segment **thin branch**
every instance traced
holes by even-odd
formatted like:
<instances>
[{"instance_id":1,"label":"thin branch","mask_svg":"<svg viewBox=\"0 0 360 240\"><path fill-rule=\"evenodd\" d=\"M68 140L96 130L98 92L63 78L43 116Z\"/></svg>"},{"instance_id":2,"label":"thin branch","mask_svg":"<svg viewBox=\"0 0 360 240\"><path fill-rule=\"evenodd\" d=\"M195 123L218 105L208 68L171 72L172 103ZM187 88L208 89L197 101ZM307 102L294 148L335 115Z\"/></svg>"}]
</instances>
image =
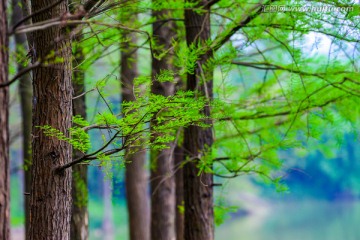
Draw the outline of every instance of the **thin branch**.
<instances>
[{"instance_id":1,"label":"thin branch","mask_svg":"<svg viewBox=\"0 0 360 240\"><path fill-rule=\"evenodd\" d=\"M38 67L42 66L43 65L39 62L37 62L23 69L16 74L10 81L0 84L0 88L7 87L14 83L14 82L22 76L29 72L30 71Z\"/></svg>"},{"instance_id":2,"label":"thin branch","mask_svg":"<svg viewBox=\"0 0 360 240\"><path fill-rule=\"evenodd\" d=\"M216 119L219 121L246 120L260 119L265 118L274 117L285 116L290 114L293 113L296 115L300 113L301 112L308 110L312 108L320 108L344 98L346 96L340 96L335 98L324 102L324 103L318 105L314 105L308 106L305 108L301 108L301 103L300 106L297 112L295 112L292 110L287 110L280 112L269 114L265 114L261 112L256 113L252 115L247 115L235 118L231 117L227 117Z\"/></svg>"},{"instance_id":3,"label":"thin branch","mask_svg":"<svg viewBox=\"0 0 360 240\"><path fill-rule=\"evenodd\" d=\"M99 158L96 155L102 151L111 144L113 140L117 137L120 131L116 131L118 132L103 146L99 149L94 152L89 154L85 154L75 160L61 166L55 169L55 171L60 172L74 165L82 162L88 160L95 159Z\"/></svg>"},{"instance_id":4,"label":"thin branch","mask_svg":"<svg viewBox=\"0 0 360 240\"><path fill-rule=\"evenodd\" d=\"M39 14L49 10L59 4L63 1L65 0L60 0L42 9L40 9L29 15L25 17L15 24L12 29L12 31L13 33L16 29L18 27L25 22L35 16Z\"/></svg>"},{"instance_id":5,"label":"thin branch","mask_svg":"<svg viewBox=\"0 0 360 240\"><path fill-rule=\"evenodd\" d=\"M12 29L11 33L14 33L17 28L22 24L28 20L32 18L37 15L47 11L61 3L61 2L65 0L58 0L58 1L52 4L29 15L25 17L15 24ZM77 9L79 14L78 13L77 19L80 19L84 17L86 13L90 12L93 7L98 7L105 2L103 1L105 0L98 1L100 0L88 0L82 7L85 12L81 11L80 8Z\"/></svg>"},{"instance_id":6,"label":"thin branch","mask_svg":"<svg viewBox=\"0 0 360 240\"><path fill-rule=\"evenodd\" d=\"M211 0L207 2L204 6L205 9L209 8L218 2L222 0Z\"/></svg>"},{"instance_id":7,"label":"thin branch","mask_svg":"<svg viewBox=\"0 0 360 240\"><path fill-rule=\"evenodd\" d=\"M223 44L227 42L236 32L245 26L255 18L260 15L263 10L263 5L265 4L260 3L259 3L249 10L250 14L240 21L239 24L230 29L225 32L228 32L224 35L221 35L215 38L211 46L211 51L216 51L223 46ZM276 1L277 0L271 0L266 3L267 4L269 4ZM256 11L257 12L253 13L252 13L255 9Z\"/></svg>"},{"instance_id":8,"label":"thin branch","mask_svg":"<svg viewBox=\"0 0 360 240\"><path fill-rule=\"evenodd\" d=\"M103 0L88 0L83 6L85 11L87 12L91 12L91 11L94 7L98 7L97 8L101 6L105 1Z\"/></svg>"},{"instance_id":9,"label":"thin branch","mask_svg":"<svg viewBox=\"0 0 360 240\"><path fill-rule=\"evenodd\" d=\"M17 31L13 32L17 34L20 33L24 33L38 31L46 29L55 26L62 25L60 26L84 24L88 25L89 24L93 24L110 28L114 28L126 30L137 33L146 35L149 40L151 39L151 38L150 34L146 31L141 30L127 27L121 24L111 24L89 20L74 20L74 16L69 16L68 18L62 19L59 20L58 18L36 23L32 25L28 26L24 26L20 28ZM149 41L151 55L154 59L153 47L152 46L152 41Z\"/></svg>"},{"instance_id":10,"label":"thin branch","mask_svg":"<svg viewBox=\"0 0 360 240\"><path fill-rule=\"evenodd\" d=\"M282 70L302 75L307 76L313 76L321 78L325 78L323 77L330 74L327 72L325 72L319 73L320 72L312 73L306 72L294 69L287 68L282 66L267 62L251 62L237 61L233 61L230 63L237 65L238 65L264 70ZM333 75L343 74L354 73L351 71L338 71L336 72L331 72L329 73Z\"/></svg>"},{"instance_id":11,"label":"thin branch","mask_svg":"<svg viewBox=\"0 0 360 240\"><path fill-rule=\"evenodd\" d=\"M87 94L88 93L89 93L97 89L98 88L94 88L89 90L85 92L83 92L83 93L72 98L73 100L81 97Z\"/></svg>"}]
</instances>

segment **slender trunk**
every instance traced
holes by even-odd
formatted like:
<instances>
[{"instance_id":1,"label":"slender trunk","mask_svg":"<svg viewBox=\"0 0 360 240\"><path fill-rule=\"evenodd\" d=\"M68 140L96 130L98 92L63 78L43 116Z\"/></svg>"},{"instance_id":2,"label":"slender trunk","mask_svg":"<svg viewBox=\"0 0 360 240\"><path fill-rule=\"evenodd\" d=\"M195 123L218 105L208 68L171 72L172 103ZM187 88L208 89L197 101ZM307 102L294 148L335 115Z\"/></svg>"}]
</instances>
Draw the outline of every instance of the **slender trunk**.
<instances>
[{"instance_id":1,"label":"slender trunk","mask_svg":"<svg viewBox=\"0 0 360 240\"><path fill-rule=\"evenodd\" d=\"M0 157L0 239L5 240L10 239L10 219L9 198L10 194L9 183L10 179L9 164L9 138L8 115L8 110L9 98L8 87L0 88ZM6 8L6 1L1 1L0 6L0 83L4 83L8 81L8 60L9 56L8 51L7 23Z\"/></svg>"},{"instance_id":2,"label":"slender trunk","mask_svg":"<svg viewBox=\"0 0 360 240\"><path fill-rule=\"evenodd\" d=\"M148 194L147 189L148 178L145 165L146 155L146 151L143 149L139 151L126 156L126 160L128 163L126 166L126 190L128 210L129 222L129 228L130 240L150 240L150 206Z\"/></svg>"},{"instance_id":3,"label":"slender trunk","mask_svg":"<svg viewBox=\"0 0 360 240\"><path fill-rule=\"evenodd\" d=\"M176 239L179 240L184 240L184 213L182 210L181 205L182 207L184 203L183 176L183 169L180 167L182 163L183 159L183 150L180 146L176 146L174 155L175 161L175 167L176 173L175 173L176 195Z\"/></svg>"},{"instance_id":4,"label":"slender trunk","mask_svg":"<svg viewBox=\"0 0 360 240\"><path fill-rule=\"evenodd\" d=\"M31 143L32 115L32 89L31 74L24 74L19 80L19 88L20 104L22 120L22 134L23 138L22 142L23 148L23 155L24 177L24 192L29 194L31 186ZM28 50L28 46L26 36L23 32L22 34L16 34L15 37L16 51L22 58ZM23 18L23 13L18 0L13 0L12 24L16 24L16 22ZM25 239L28 235L29 223L29 196L25 195L24 205L25 213ZM18 63L17 68L18 73L25 68L22 63Z\"/></svg>"},{"instance_id":5,"label":"slender trunk","mask_svg":"<svg viewBox=\"0 0 360 240\"><path fill-rule=\"evenodd\" d=\"M104 240L113 240L114 238L115 233L114 232L113 215L112 194L111 185L110 180L106 179L103 178L103 197L104 211L103 220L102 231L104 234Z\"/></svg>"},{"instance_id":6,"label":"slender trunk","mask_svg":"<svg viewBox=\"0 0 360 240\"><path fill-rule=\"evenodd\" d=\"M175 181L173 172L174 168L174 158L173 147L159 151L152 150L151 153L151 215L151 240L171 240L175 239L175 217L176 213L175 192ZM161 74L161 70L174 70L174 66L172 64L172 58L169 53L160 59L154 58L152 60L152 79L153 79L151 91L155 94L166 96L170 96L174 94L175 90L175 84L172 82L160 82L156 80L157 75ZM170 21L165 23L160 21L156 21L153 25L153 35L155 43L155 46L162 46L162 49L155 49L154 51L162 52L171 48L171 41L176 35L173 22ZM168 17L169 11L165 10L154 11L152 15L157 20L161 20ZM156 124L154 121L152 125Z\"/></svg>"},{"instance_id":7,"label":"slender trunk","mask_svg":"<svg viewBox=\"0 0 360 240\"><path fill-rule=\"evenodd\" d=\"M55 26L33 33L34 50L34 60L46 60L50 66L36 68L33 72L33 108L32 157L33 161L32 170L32 183L30 195L30 222L29 235L31 240L66 240L70 239L71 201L71 190L72 172L70 168L61 172L53 171L58 167L72 161L72 149L71 145L54 137L46 136L38 126L50 126L62 132L68 137L72 118L72 91L71 78L72 74L71 53L71 43L67 35L67 29L62 26ZM49 10L36 15L32 18L34 23L65 15L68 11L68 1L46 0L32 0L32 13L57 2L59 3Z\"/></svg>"},{"instance_id":8,"label":"slender trunk","mask_svg":"<svg viewBox=\"0 0 360 240\"><path fill-rule=\"evenodd\" d=\"M204 128L196 126L190 126L184 130L184 148L185 158L191 161L184 166L184 190L185 212L185 239L190 240L210 240L214 239L213 197L213 178L212 174L202 172L199 176L198 162L201 157L208 153L213 142L212 128ZM185 13L186 38L188 46L199 43L204 44L210 37L210 16L209 12L203 13L196 12L189 8ZM212 69L203 69L205 63L211 56L211 51L199 57L195 69L194 74L188 74L187 79L187 89L193 91L197 91L202 95L212 100L213 94ZM205 116L210 116L210 107L205 107L203 111ZM208 1L200 1L199 8L205 5Z\"/></svg>"},{"instance_id":9,"label":"slender trunk","mask_svg":"<svg viewBox=\"0 0 360 240\"><path fill-rule=\"evenodd\" d=\"M89 236L88 231L88 226L89 222L88 215L88 200L87 177L87 164L79 164L74 166L73 165L72 182L72 194L73 202L72 206L71 229L71 240L87 240ZM85 87L84 82L85 78L85 74L80 64L84 61L84 57L83 50L80 44L78 42L75 47L74 54L74 66L77 65L77 67L73 73L73 80L74 96L78 96L84 93ZM85 95L75 98L73 101L73 115L79 115L86 120L86 112ZM73 155L73 159L76 159L82 156L82 153L77 150L74 150ZM77 42L80 40L78 36Z\"/></svg>"},{"instance_id":10,"label":"slender trunk","mask_svg":"<svg viewBox=\"0 0 360 240\"><path fill-rule=\"evenodd\" d=\"M147 188L148 182L148 175L146 169L146 150L142 148L134 148L131 147L126 150L126 169L125 176L126 188L127 202L129 221L129 228L130 240L150 240L150 206ZM132 40L123 44L122 48L123 50L121 57L121 73L122 95L122 101L135 101L133 90L134 85L133 80L138 76L136 63L137 58L136 49L129 45L136 45L136 37L134 33L124 34Z\"/></svg>"}]
</instances>

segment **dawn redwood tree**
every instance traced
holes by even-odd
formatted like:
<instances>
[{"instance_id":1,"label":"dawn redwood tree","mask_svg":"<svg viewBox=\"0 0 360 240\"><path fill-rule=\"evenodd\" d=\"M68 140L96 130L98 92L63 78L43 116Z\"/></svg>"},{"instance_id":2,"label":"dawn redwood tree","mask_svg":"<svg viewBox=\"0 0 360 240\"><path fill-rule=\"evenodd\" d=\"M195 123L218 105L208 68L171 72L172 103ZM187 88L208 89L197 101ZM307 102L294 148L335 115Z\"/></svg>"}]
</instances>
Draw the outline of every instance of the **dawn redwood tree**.
<instances>
[{"instance_id":1,"label":"dawn redwood tree","mask_svg":"<svg viewBox=\"0 0 360 240\"><path fill-rule=\"evenodd\" d=\"M134 143L138 146L129 146L126 150L125 157L126 164L125 167L125 179L126 189L127 205L129 220L129 228L130 240L150 240L150 205L148 193L148 172L146 169L146 149L143 147L138 147L143 144ZM135 101L134 84L134 80L138 75L137 64L138 59L137 54L137 49L135 48L137 39L136 34L138 33L123 31L123 37L129 40L121 43L121 71L120 73L122 101L128 102ZM130 17L134 20L137 17ZM139 140L141 142L141 136Z\"/></svg>"},{"instance_id":2,"label":"dawn redwood tree","mask_svg":"<svg viewBox=\"0 0 360 240\"><path fill-rule=\"evenodd\" d=\"M151 175L150 179L151 189L151 240L160 240L175 239L176 234L175 221L176 212L175 189L174 166L174 143L169 143L169 147L162 150L151 150ZM168 97L175 93L175 85L174 81L168 81L162 82L157 79L159 75L166 71L174 71L173 59L171 47L172 40L176 37L175 25L173 21L168 21L170 11L165 9L163 10L153 10L152 15L154 17L153 30L153 37L156 45L154 50L155 55L152 59L152 82L151 93ZM157 57L164 51L169 51L165 56ZM156 121L151 122L152 127L156 126ZM155 5L158 2L154 1Z\"/></svg>"},{"instance_id":3,"label":"dawn redwood tree","mask_svg":"<svg viewBox=\"0 0 360 240\"><path fill-rule=\"evenodd\" d=\"M184 192L185 216L184 239L191 240L210 240L214 239L214 223L213 200L213 176L211 173L203 172L199 175L198 163L203 156L209 153L214 140L211 127L190 126L184 129L184 155L186 163L184 166ZM189 48L200 44L204 46L206 41L210 39L210 14L209 9L206 5L208 1L199 1L197 7L205 9L201 12L196 12L193 8L185 10L186 41ZM193 72L187 74L187 90L196 91L200 96L205 96L208 101L212 100L213 96L213 90L212 69L204 69L206 63L212 56L212 52L208 51L201 55L197 62ZM210 116L210 106L208 104L203 110L204 116ZM206 123L212 123L207 121Z\"/></svg>"},{"instance_id":4,"label":"dawn redwood tree","mask_svg":"<svg viewBox=\"0 0 360 240\"><path fill-rule=\"evenodd\" d=\"M45 135L39 126L50 126L62 132L68 137L72 121L72 96L73 90L71 80L72 76L71 45L66 26L57 25L32 33L34 46L33 53L33 62L39 61L46 62L47 66L38 67L33 72L33 92L34 96L33 105L32 157L33 161L32 170L32 183L30 195L30 220L29 239L33 240L40 239L66 240L70 239L71 202L71 190L72 172L71 168L55 172L56 168L67 163L72 160L72 146L68 143L57 138ZM32 19L34 24L56 17L64 16L69 12L68 1L46 0L33 0L31 5L33 13L38 12ZM41 11L49 6L53 6L45 11Z\"/></svg>"},{"instance_id":5,"label":"dawn redwood tree","mask_svg":"<svg viewBox=\"0 0 360 240\"><path fill-rule=\"evenodd\" d=\"M24 176L24 189L25 193L29 193L31 186L31 143L32 117L32 86L31 77L30 73L22 75L19 79L19 85L20 107L21 114L22 120L22 136L23 154ZM25 68L24 64L21 60L25 55L28 50L28 46L27 37L25 33L14 34L14 36L16 47L16 51L18 61L17 62L17 71L20 72ZM16 24L19 20L23 18L23 10L20 4L20 0L13 0L12 3L13 8L12 11L12 25ZM28 238L29 220L29 196L25 195L24 203L25 215L25 237Z\"/></svg>"},{"instance_id":6,"label":"dawn redwood tree","mask_svg":"<svg viewBox=\"0 0 360 240\"><path fill-rule=\"evenodd\" d=\"M8 116L8 112L9 96L8 87L0 88L0 158L0 239L6 240L10 239L10 205L9 201L10 195L9 183L10 179L9 160L9 139ZM8 51L7 18L6 11L7 10L6 1L1 1L0 6L0 84L7 82L8 78L8 60L9 58Z\"/></svg>"}]
</instances>

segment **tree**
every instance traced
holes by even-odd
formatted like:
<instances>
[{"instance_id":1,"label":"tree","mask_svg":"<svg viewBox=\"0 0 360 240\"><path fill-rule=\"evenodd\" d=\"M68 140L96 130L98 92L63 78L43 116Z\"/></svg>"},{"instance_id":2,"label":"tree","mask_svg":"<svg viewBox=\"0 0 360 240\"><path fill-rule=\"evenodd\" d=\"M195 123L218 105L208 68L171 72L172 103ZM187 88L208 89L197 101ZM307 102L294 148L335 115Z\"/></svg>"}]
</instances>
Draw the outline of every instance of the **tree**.
<instances>
[{"instance_id":1,"label":"tree","mask_svg":"<svg viewBox=\"0 0 360 240\"><path fill-rule=\"evenodd\" d=\"M176 209L175 208L176 214L175 218L176 230L176 239L179 240L183 240L184 238L184 214L183 210L184 200L184 192L183 167L182 169L181 165L183 162L183 150L181 146L181 143L177 143L179 144L175 147L174 154L175 174L176 196L176 205L175 203Z\"/></svg>"},{"instance_id":2,"label":"tree","mask_svg":"<svg viewBox=\"0 0 360 240\"><path fill-rule=\"evenodd\" d=\"M198 161L206 155L210 153L213 142L213 132L210 126L205 128L197 126L190 126L184 129L184 152L186 164L184 166L184 191L185 213L184 239L209 240L214 239L213 193L213 176L211 172L203 172L199 175ZM194 8L204 8L205 12L199 13L191 9L185 10L186 41L189 48L196 46L204 45L210 38L210 17L209 8L206 7L207 1L200 1ZM205 69L205 65L212 56L209 50L205 54L201 55L199 59L195 64L193 72L187 74L187 90L194 91L201 96L205 96L209 103L213 98L213 90L212 69ZM201 111L206 117L210 116L210 106L208 105ZM211 124L211 121L208 120L204 123Z\"/></svg>"},{"instance_id":3,"label":"tree","mask_svg":"<svg viewBox=\"0 0 360 240\"><path fill-rule=\"evenodd\" d=\"M9 146L8 109L9 100L8 91L8 87L3 87L5 88L0 88L0 126L1 124L0 133L0 239L6 240L10 239L10 205L9 201L10 195L10 177ZM7 20L6 9L7 11L6 1L2 1L0 4L0 84L8 82L8 45L7 24Z\"/></svg>"},{"instance_id":4,"label":"tree","mask_svg":"<svg viewBox=\"0 0 360 240\"><path fill-rule=\"evenodd\" d=\"M71 199L71 190L72 172L70 168L63 171L56 171L56 168L71 161L72 157L72 146L68 143L47 135L38 127L50 126L63 132L67 137L72 124L72 85L71 80L72 74L71 51L71 44L66 27L57 25L40 31L33 31L34 50L33 55L33 62L40 61L45 62L49 65L36 68L33 72L33 89L34 95L32 159L33 159L32 172L33 179L30 195L30 224L29 235L31 240L40 239L52 239L61 240L70 239ZM49 20L54 17L64 16L68 11L68 1L56 1L34 0L32 4L32 13L38 12L32 18L34 24Z\"/></svg>"},{"instance_id":5,"label":"tree","mask_svg":"<svg viewBox=\"0 0 360 240\"><path fill-rule=\"evenodd\" d=\"M25 193L29 193L31 186L31 166L32 162L31 157L31 143L32 117L32 88L31 77L30 73L22 75L19 79L19 91L21 111L22 123L22 132L23 140L22 138L23 152L24 180L24 189ZM25 33L15 34L15 38L17 61L17 72L22 72L25 68L25 64L23 59L28 51L28 45L26 35ZM12 13L12 25L14 26L18 20L23 18L23 11L19 0L13 0L12 3L13 8ZM25 195L24 207L25 211L25 236L28 237L29 221L29 196Z\"/></svg>"},{"instance_id":6,"label":"tree","mask_svg":"<svg viewBox=\"0 0 360 240\"><path fill-rule=\"evenodd\" d=\"M148 174L146 168L146 150L142 145L142 138L140 133L139 140L128 146L125 155L126 168L125 173L126 193L129 218L129 231L131 240L150 240L150 205L148 193ZM138 75L137 64L138 66L137 48L136 50L137 40L136 33L124 30L122 38L128 39L121 43L121 73L120 73L122 100L124 102L136 101L134 90L134 80ZM135 14L129 18L132 22L136 22L137 18Z\"/></svg>"},{"instance_id":7,"label":"tree","mask_svg":"<svg viewBox=\"0 0 360 240\"><path fill-rule=\"evenodd\" d=\"M87 171L88 169L86 164L78 164L73 167L72 178L72 205L71 228L71 239L76 240L86 240L89 236L89 229L88 231L89 223L88 207ZM81 44L81 31L78 35L74 48L73 65L77 67L73 71L73 78L72 85L74 90L73 107L73 115L86 119L86 115L85 88L85 71L81 65L85 58ZM73 155L73 160L81 157L83 153L75 149Z\"/></svg>"},{"instance_id":8,"label":"tree","mask_svg":"<svg viewBox=\"0 0 360 240\"><path fill-rule=\"evenodd\" d=\"M174 150L176 143L169 143L167 148L162 150L151 150L151 212L151 239L155 240L160 239L175 239L176 227L175 222L176 210L175 189L174 166ZM175 91L175 82L172 76L166 81L158 79L162 74L166 75L167 72L170 76L174 74L174 67L171 46L172 42L176 37L176 31L174 22L166 19L170 17L171 11L161 8L158 10L153 10L152 15L154 19L153 28L153 40L155 44L152 62L152 84L151 91L153 94L160 95L167 97L174 95ZM151 121L152 127L156 127L158 121ZM153 1L154 6L158 5L159 1Z\"/></svg>"}]
</instances>

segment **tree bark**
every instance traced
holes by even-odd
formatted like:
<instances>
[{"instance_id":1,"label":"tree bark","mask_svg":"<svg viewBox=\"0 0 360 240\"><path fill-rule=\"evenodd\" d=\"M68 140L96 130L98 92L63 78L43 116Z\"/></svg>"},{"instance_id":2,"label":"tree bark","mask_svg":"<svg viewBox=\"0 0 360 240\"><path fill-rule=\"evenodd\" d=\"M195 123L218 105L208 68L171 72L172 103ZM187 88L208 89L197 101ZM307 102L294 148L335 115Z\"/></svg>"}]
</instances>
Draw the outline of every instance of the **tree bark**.
<instances>
[{"instance_id":1,"label":"tree bark","mask_svg":"<svg viewBox=\"0 0 360 240\"><path fill-rule=\"evenodd\" d=\"M127 164L126 165L125 179L126 185L127 204L129 220L129 228L130 240L150 240L150 206L148 192L148 174L146 170L146 150L143 148L135 148L130 146L126 151L125 159ZM137 69L137 58L136 49L130 45L136 45L136 37L134 33L124 33L124 37L132 39L128 42L123 43L121 58L121 73L122 101L134 101L135 97L133 91L134 82L132 81L138 76Z\"/></svg>"},{"instance_id":2,"label":"tree bark","mask_svg":"<svg viewBox=\"0 0 360 240\"><path fill-rule=\"evenodd\" d=\"M34 240L66 240L70 239L71 201L71 190L72 172L70 168L60 172L54 169L72 161L72 148L70 144L55 137L46 136L38 126L49 126L63 132L68 138L72 120L72 90L71 78L72 74L71 53L71 43L64 26L55 26L44 30L34 32L33 36L35 61L40 60L49 62L47 67L39 67L33 71L33 106L32 157L33 161L32 172L32 183L30 197L30 220L29 239ZM34 23L65 15L68 11L68 1L64 0L49 10L36 15L32 18ZM32 0L32 13L58 1L57 0Z\"/></svg>"},{"instance_id":3,"label":"tree bark","mask_svg":"<svg viewBox=\"0 0 360 240\"><path fill-rule=\"evenodd\" d=\"M174 157L173 148L170 148L159 151L151 150L151 236L151 240L171 240L175 239L175 220L176 212L175 194L174 163ZM167 10L163 10L159 11L153 11L152 15L156 21L153 24L153 34L155 46L161 46L163 49L154 49L155 54L171 48L171 41L176 35L173 22L170 21L165 23L157 20L161 20L168 17L167 16L170 12ZM175 90L175 86L174 82L160 82L155 78L160 74L162 70L174 70L174 66L172 64L172 58L168 52L167 55L160 59L154 58L152 60L152 85L151 89L152 93L165 96L170 96L174 94ZM151 122L152 126L156 124L155 122Z\"/></svg>"},{"instance_id":4,"label":"tree bark","mask_svg":"<svg viewBox=\"0 0 360 240\"><path fill-rule=\"evenodd\" d=\"M8 110L9 98L8 87L0 88L0 158L0 239L6 240L10 239L10 205L9 200L10 194L9 183L10 179L9 158L9 141ZM7 24L6 7L6 1L1 1L0 6L0 84L8 81L8 60L9 56L8 49Z\"/></svg>"},{"instance_id":5,"label":"tree bark","mask_svg":"<svg viewBox=\"0 0 360 240\"><path fill-rule=\"evenodd\" d=\"M203 128L196 126L190 126L184 130L184 146L185 160L191 161L184 166L184 190L185 212L185 239L190 240L210 240L214 239L213 195L213 178L212 174L203 172L199 175L198 162L200 158L209 153L213 140L212 128ZM186 38L188 46L200 43L204 44L210 37L210 16L209 11L202 13L195 12L191 9L186 9L185 14ZM187 90L198 91L201 95L205 96L210 100L213 96L213 92L212 69L208 69L204 70L203 67L207 60L211 58L211 51L201 55L195 67L194 74L188 74L187 79ZM210 115L210 109L208 106L203 109L205 117ZM205 6L208 1L199 1L199 7Z\"/></svg>"},{"instance_id":6,"label":"tree bark","mask_svg":"<svg viewBox=\"0 0 360 240\"><path fill-rule=\"evenodd\" d=\"M23 155L24 177L24 189L25 193L29 193L31 186L31 167L32 163L31 148L31 140L32 118L32 84L31 77L30 73L22 76L19 80L19 85L20 107L22 119L22 135ZM26 34L22 33L20 34L16 34L15 37L16 51L19 56L24 57L29 48L27 43ZM20 0L13 0L12 25L16 24L18 20L23 18L23 11L20 5ZM28 235L29 223L29 196L25 195L24 203L25 215L25 239ZM17 65L17 71L19 72L24 69L23 64L19 63Z\"/></svg>"},{"instance_id":7,"label":"tree bark","mask_svg":"<svg viewBox=\"0 0 360 240\"><path fill-rule=\"evenodd\" d=\"M72 195L73 201L72 205L71 228L71 240L86 240L89 238L88 227L89 223L88 208L88 197L87 174L87 164L79 164L72 167L73 171L72 176ZM74 65L78 65L77 67L73 72L73 80L72 84L74 89L74 96L78 96L84 93L85 89L84 80L85 82L85 74L80 64L84 61L84 57L83 50L80 44L77 42L74 51ZM86 120L86 108L85 95L75 98L73 101L73 115L79 115ZM73 159L76 159L82 156L81 152L77 150L74 150L73 155ZM75 41L79 42L81 40L78 36Z\"/></svg>"}]
</instances>

